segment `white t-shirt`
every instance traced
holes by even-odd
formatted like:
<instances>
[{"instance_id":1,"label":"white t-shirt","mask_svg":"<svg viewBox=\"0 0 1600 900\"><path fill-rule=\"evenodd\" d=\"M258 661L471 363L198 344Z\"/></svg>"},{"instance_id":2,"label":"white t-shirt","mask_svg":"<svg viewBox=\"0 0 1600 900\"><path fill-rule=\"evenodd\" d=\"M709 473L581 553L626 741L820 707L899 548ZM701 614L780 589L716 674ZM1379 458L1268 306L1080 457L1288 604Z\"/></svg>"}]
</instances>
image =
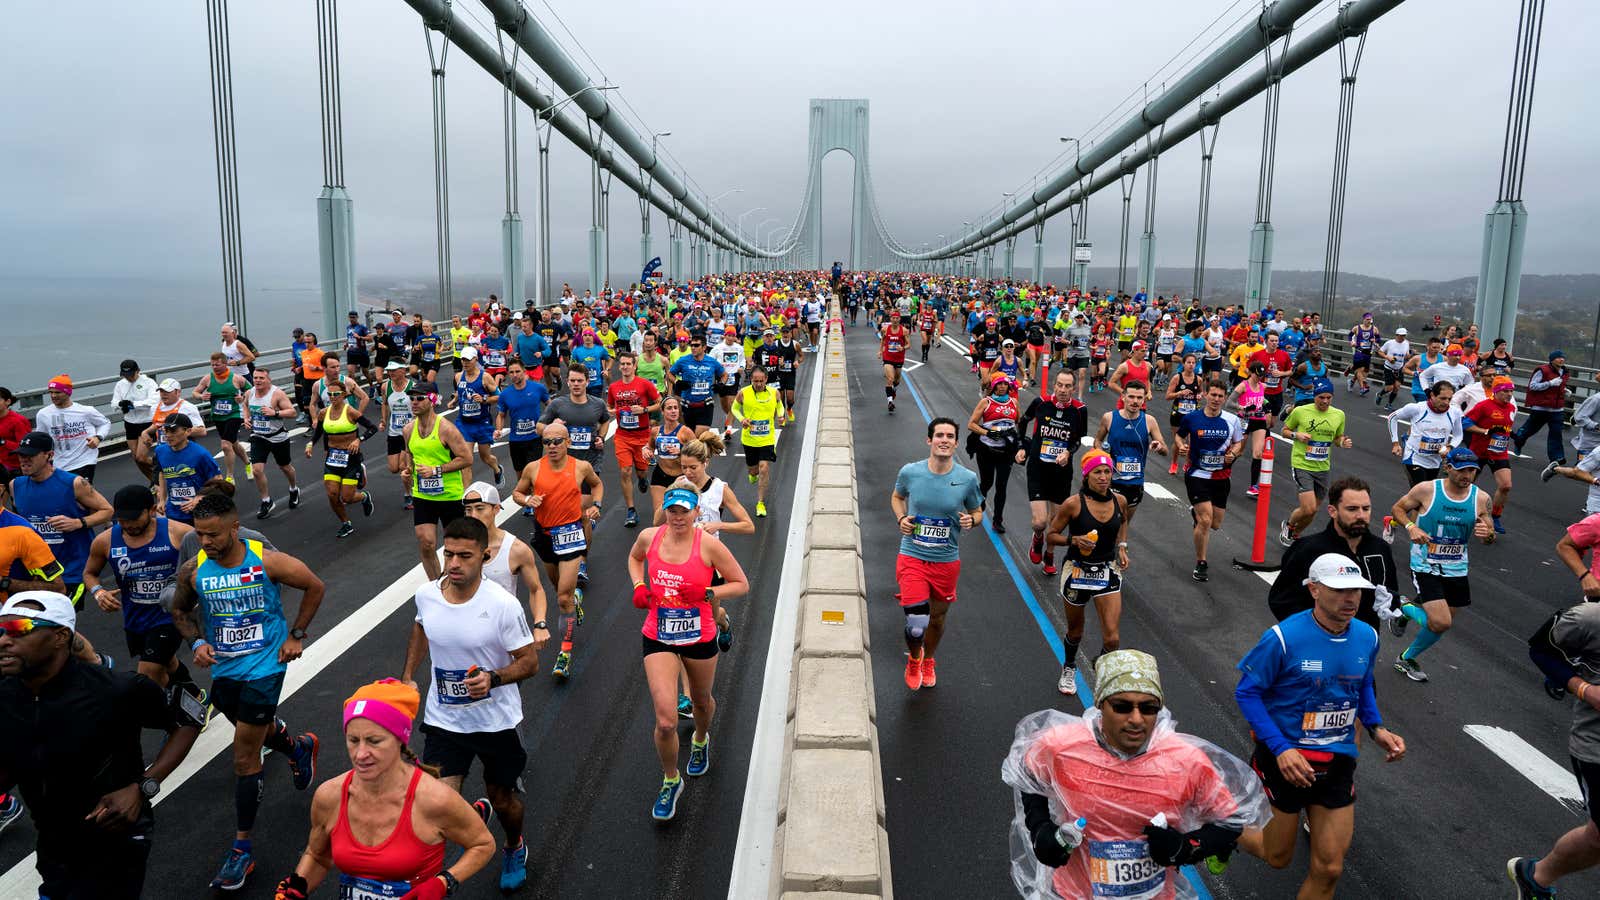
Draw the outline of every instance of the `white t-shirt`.
<instances>
[{"instance_id":1,"label":"white t-shirt","mask_svg":"<svg viewBox=\"0 0 1600 900\"><path fill-rule=\"evenodd\" d=\"M474 665L484 670L504 668L512 661L511 652L532 644L531 631L517 599L497 584L484 579L469 602L458 604L445 601L438 581L426 584L415 594L416 622L421 625L428 639L431 682L426 694L424 722L455 733L491 733L515 728L523 718L519 688L514 683L493 688L485 699L470 700L463 682Z\"/></svg>"},{"instance_id":2,"label":"white t-shirt","mask_svg":"<svg viewBox=\"0 0 1600 900\"><path fill-rule=\"evenodd\" d=\"M1388 360L1385 364L1386 368L1397 370L1402 368L1411 355L1411 349L1408 341L1390 339L1381 346L1380 352L1388 356Z\"/></svg>"},{"instance_id":3,"label":"white t-shirt","mask_svg":"<svg viewBox=\"0 0 1600 900\"><path fill-rule=\"evenodd\" d=\"M1471 369L1464 365L1458 364L1452 365L1447 361L1433 364L1422 371L1419 376L1424 390L1428 389L1435 383L1442 380L1451 382L1459 391L1476 382Z\"/></svg>"},{"instance_id":4,"label":"white t-shirt","mask_svg":"<svg viewBox=\"0 0 1600 900\"><path fill-rule=\"evenodd\" d=\"M738 342L731 345L724 343L713 344L707 353L720 362L724 370L724 379L727 384L733 384L737 382L739 375L744 370L746 359L743 344Z\"/></svg>"}]
</instances>

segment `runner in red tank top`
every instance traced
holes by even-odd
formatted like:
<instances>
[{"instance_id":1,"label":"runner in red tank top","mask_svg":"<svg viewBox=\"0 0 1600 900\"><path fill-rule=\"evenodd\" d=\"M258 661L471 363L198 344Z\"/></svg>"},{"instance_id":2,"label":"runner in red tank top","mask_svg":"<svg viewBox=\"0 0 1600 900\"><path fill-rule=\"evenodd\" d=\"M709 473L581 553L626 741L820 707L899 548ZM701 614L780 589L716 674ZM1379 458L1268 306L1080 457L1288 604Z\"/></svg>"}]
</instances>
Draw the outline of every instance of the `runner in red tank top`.
<instances>
[{"instance_id":1,"label":"runner in red tank top","mask_svg":"<svg viewBox=\"0 0 1600 900\"><path fill-rule=\"evenodd\" d=\"M340 896L358 898L401 897L429 900L441 899L487 864L494 854L494 840L480 816L458 793L419 767L407 744L420 703L416 687L390 678L364 685L345 701L343 717L352 770L342 778L330 779L318 787L313 800L311 828L306 849L292 873L277 884L276 900L304 900L336 867ZM463 846L464 852L451 867L443 867L447 841Z\"/></svg>"},{"instance_id":2,"label":"runner in red tank top","mask_svg":"<svg viewBox=\"0 0 1600 900\"><path fill-rule=\"evenodd\" d=\"M1108 384L1120 397L1115 408L1122 408L1120 395L1126 385L1136 381L1144 384L1148 387L1150 383L1152 366L1147 359L1147 343L1142 340L1135 340L1130 349L1131 355L1129 359L1120 364L1108 380Z\"/></svg>"},{"instance_id":3,"label":"runner in red tank top","mask_svg":"<svg viewBox=\"0 0 1600 900\"><path fill-rule=\"evenodd\" d=\"M643 662L655 715L654 741L664 778L651 813L658 822L672 819L685 784L678 771L678 682L680 671L687 675L694 720L694 733L686 774L695 778L709 771L709 730L715 710L712 688L717 664L717 619L723 601L746 595L749 585L743 569L722 540L703 540L704 533L696 524L701 491L685 476L674 481L663 496L664 525L643 529L631 549L628 565L634 584L634 606L648 611L642 629ZM713 584L718 575L723 583Z\"/></svg>"},{"instance_id":4,"label":"runner in red tank top","mask_svg":"<svg viewBox=\"0 0 1600 900\"><path fill-rule=\"evenodd\" d=\"M910 315L901 315L897 321L892 321L883 328L880 346L880 354L882 359L888 411L892 413L895 409L895 400L907 349L909 342L909 332L906 327L910 322Z\"/></svg>"}]
</instances>

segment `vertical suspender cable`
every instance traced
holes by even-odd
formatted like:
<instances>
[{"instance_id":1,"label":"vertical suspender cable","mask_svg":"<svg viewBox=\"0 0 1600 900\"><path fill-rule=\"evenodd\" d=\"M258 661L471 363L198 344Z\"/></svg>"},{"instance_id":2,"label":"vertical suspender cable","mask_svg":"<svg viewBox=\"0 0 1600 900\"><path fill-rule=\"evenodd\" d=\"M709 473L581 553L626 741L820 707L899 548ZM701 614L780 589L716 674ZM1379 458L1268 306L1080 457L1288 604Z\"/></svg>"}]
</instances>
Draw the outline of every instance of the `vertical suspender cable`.
<instances>
[{"instance_id":1,"label":"vertical suspender cable","mask_svg":"<svg viewBox=\"0 0 1600 900\"><path fill-rule=\"evenodd\" d=\"M1367 34L1363 29L1357 37L1354 53L1348 52L1348 40L1341 40L1338 48L1341 72L1339 109L1334 146L1334 158L1321 303L1322 320L1331 328L1336 324L1333 319L1341 249L1356 78ZM1343 6L1340 11L1341 19L1344 14Z\"/></svg>"},{"instance_id":2,"label":"vertical suspender cable","mask_svg":"<svg viewBox=\"0 0 1600 900\"><path fill-rule=\"evenodd\" d=\"M1127 170L1124 157L1123 170L1119 178L1122 195L1122 208L1121 233L1117 279L1117 290L1119 294L1125 290L1126 280L1128 240L1130 224L1131 204L1131 196L1137 179L1137 169Z\"/></svg>"},{"instance_id":3,"label":"vertical suspender cable","mask_svg":"<svg viewBox=\"0 0 1600 900\"><path fill-rule=\"evenodd\" d=\"M240 218L227 0L206 0L213 119L214 147L218 183L219 217L224 283L225 313L242 334L247 329L243 279L241 226Z\"/></svg>"},{"instance_id":4,"label":"vertical suspender cable","mask_svg":"<svg viewBox=\"0 0 1600 900\"><path fill-rule=\"evenodd\" d=\"M1545 0L1524 0L1519 16L1517 42L1513 73L1513 88L1508 106L1507 127L1504 139L1499 200L1520 201L1526 170L1527 146L1530 133L1533 96L1542 31Z\"/></svg>"},{"instance_id":5,"label":"vertical suspender cable","mask_svg":"<svg viewBox=\"0 0 1600 900\"><path fill-rule=\"evenodd\" d=\"M517 67L520 59L521 44L517 40L512 41L512 53L507 64L504 48L505 29L496 28L496 39L502 65L503 97L503 146L505 162L506 213L511 214L520 214L518 156L517 110L520 103L515 92ZM522 16L527 15L525 8Z\"/></svg>"},{"instance_id":6,"label":"vertical suspender cable","mask_svg":"<svg viewBox=\"0 0 1600 900\"><path fill-rule=\"evenodd\" d=\"M1206 127L1202 127L1199 133L1201 156L1200 190L1198 207L1193 287L1193 297L1196 302L1204 303L1203 289L1208 232L1213 155L1220 126L1220 120L1210 125L1208 135Z\"/></svg>"},{"instance_id":7,"label":"vertical suspender cable","mask_svg":"<svg viewBox=\"0 0 1600 900\"><path fill-rule=\"evenodd\" d=\"M339 78L339 46L337 24L337 0L319 0L317 8L321 105L321 120L323 143L324 184L330 187L344 187L342 126L342 99Z\"/></svg>"},{"instance_id":8,"label":"vertical suspender cable","mask_svg":"<svg viewBox=\"0 0 1600 900\"><path fill-rule=\"evenodd\" d=\"M436 212L436 253L439 284L438 297L438 318L449 318L451 306L451 256L449 224L446 93L445 88L445 67L451 42L449 32L454 20L451 14L452 0L444 0L445 15L441 23L424 23L424 32L430 63L432 94L434 169ZM441 45L436 54L432 32L436 29L442 31Z\"/></svg>"}]
</instances>

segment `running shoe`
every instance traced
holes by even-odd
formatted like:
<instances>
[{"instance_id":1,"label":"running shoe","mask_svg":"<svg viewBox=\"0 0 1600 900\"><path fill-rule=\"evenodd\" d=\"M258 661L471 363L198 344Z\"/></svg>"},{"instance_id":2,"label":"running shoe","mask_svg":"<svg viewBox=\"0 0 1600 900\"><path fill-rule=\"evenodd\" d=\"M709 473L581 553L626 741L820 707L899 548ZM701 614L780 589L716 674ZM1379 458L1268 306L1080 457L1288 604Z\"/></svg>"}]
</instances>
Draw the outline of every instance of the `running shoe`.
<instances>
[{"instance_id":1,"label":"running shoe","mask_svg":"<svg viewBox=\"0 0 1600 900\"><path fill-rule=\"evenodd\" d=\"M535 515L534 509L527 507L522 508L521 515L526 518L533 518ZM408 504L408 509L411 508Z\"/></svg>"},{"instance_id":2,"label":"running shoe","mask_svg":"<svg viewBox=\"0 0 1600 900\"><path fill-rule=\"evenodd\" d=\"M1409 617L1401 613L1388 620L1388 629L1391 634L1396 637L1403 637L1410 621Z\"/></svg>"},{"instance_id":3,"label":"running shoe","mask_svg":"<svg viewBox=\"0 0 1600 900\"><path fill-rule=\"evenodd\" d=\"M1501 516L1497 515L1492 515L1494 534L1502 535L1507 533L1501 521Z\"/></svg>"},{"instance_id":4,"label":"running shoe","mask_svg":"<svg viewBox=\"0 0 1600 900\"><path fill-rule=\"evenodd\" d=\"M747 473L747 476L749 483L754 484L758 482L758 475L753 473Z\"/></svg>"},{"instance_id":5,"label":"running shoe","mask_svg":"<svg viewBox=\"0 0 1600 900\"><path fill-rule=\"evenodd\" d=\"M1259 497L1259 487L1255 484L1251 484L1246 491L1246 495L1252 497Z\"/></svg>"},{"instance_id":6,"label":"running shoe","mask_svg":"<svg viewBox=\"0 0 1600 900\"><path fill-rule=\"evenodd\" d=\"M374 504L371 491L363 491L361 505L364 516L370 517L374 510Z\"/></svg>"},{"instance_id":7,"label":"running shoe","mask_svg":"<svg viewBox=\"0 0 1600 900\"><path fill-rule=\"evenodd\" d=\"M1556 474L1556 469L1563 464L1561 461L1552 461L1545 467L1541 471L1540 475L1541 481L1546 482L1550 481Z\"/></svg>"},{"instance_id":8,"label":"running shoe","mask_svg":"<svg viewBox=\"0 0 1600 900\"><path fill-rule=\"evenodd\" d=\"M5 795L4 802L0 802L0 833L8 827L20 819L24 811L24 805L15 792Z\"/></svg>"},{"instance_id":9,"label":"running shoe","mask_svg":"<svg viewBox=\"0 0 1600 900\"><path fill-rule=\"evenodd\" d=\"M684 787L683 779L680 777L672 779L664 779L652 810L652 817L658 821L669 821L675 816L676 808Z\"/></svg>"},{"instance_id":10,"label":"running shoe","mask_svg":"<svg viewBox=\"0 0 1600 900\"><path fill-rule=\"evenodd\" d=\"M568 651L560 651L557 657L551 673L553 678L564 681L569 677L571 664L571 653Z\"/></svg>"},{"instance_id":11,"label":"running shoe","mask_svg":"<svg viewBox=\"0 0 1600 900\"><path fill-rule=\"evenodd\" d=\"M1029 553L1030 562L1035 565L1041 564L1043 560L1044 540L1043 532L1035 531L1030 542Z\"/></svg>"},{"instance_id":12,"label":"running shoe","mask_svg":"<svg viewBox=\"0 0 1600 900\"><path fill-rule=\"evenodd\" d=\"M235 484L235 480L234 475L230 473L225 476L225 481L230 484Z\"/></svg>"},{"instance_id":13,"label":"running shoe","mask_svg":"<svg viewBox=\"0 0 1600 900\"><path fill-rule=\"evenodd\" d=\"M636 528L639 522L638 514L634 508L630 507L624 522L624 527L629 528ZM531 510L526 511L531 512Z\"/></svg>"},{"instance_id":14,"label":"running shoe","mask_svg":"<svg viewBox=\"0 0 1600 900\"><path fill-rule=\"evenodd\" d=\"M1174 460L1169 468L1169 475L1176 475L1178 472L1178 464L1176 460Z\"/></svg>"},{"instance_id":15,"label":"running shoe","mask_svg":"<svg viewBox=\"0 0 1600 900\"><path fill-rule=\"evenodd\" d=\"M97 652L97 656L101 665L108 670L115 670L114 658L110 654L103 652Z\"/></svg>"},{"instance_id":16,"label":"running shoe","mask_svg":"<svg viewBox=\"0 0 1600 900\"><path fill-rule=\"evenodd\" d=\"M691 740L691 750L685 771L686 775L693 777L703 776L709 769L709 733L704 743Z\"/></svg>"},{"instance_id":17,"label":"running shoe","mask_svg":"<svg viewBox=\"0 0 1600 900\"><path fill-rule=\"evenodd\" d=\"M1290 547L1294 540L1294 536L1287 521L1280 522L1280 529L1278 537L1279 543L1284 547Z\"/></svg>"},{"instance_id":18,"label":"running shoe","mask_svg":"<svg viewBox=\"0 0 1600 900\"><path fill-rule=\"evenodd\" d=\"M887 402L887 410L891 413L895 411L895 403L893 399L889 399Z\"/></svg>"},{"instance_id":19,"label":"running shoe","mask_svg":"<svg viewBox=\"0 0 1600 900\"><path fill-rule=\"evenodd\" d=\"M1005 534L1006 530L1004 526L1003 521L1000 517L996 516L991 523L991 527L996 534Z\"/></svg>"},{"instance_id":20,"label":"running shoe","mask_svg":"<svg viewBox=\"0 0 1600 900\"><path fill-rule=\"evenodd\" d=\"M1058 570L1054 557L1053 548L1047 548L1047 552L1044 556L1044 561L1042 571L1045 576L1054 576L1058 574Z\"/></svg>"},{"instance_id":21,"label":"running shoe","mask_svg":"<svg viewBox=\"0 0 1600 900\"><path fill-rule=\"evenodd\" d=\"M638 491L642 494L649 494L649 481L647 476L641 474L637 476L637 485Z\"/></svg>"},{"instance_id":22,"label":"running shoe","mask_svg":"<svg viewBox=\"0 0 1600 900\"><path fill-rule=\"evenodd\" d=\"M274 501L270 498L260 500L260 504L256 519L267 519L270 515L274 508Z\"/></svg>"},{"instance_id":23,"label":"running shoe","mask_svg":"<svg viewBox=\"0 0 1600 900\"><path fill-rule=\"evenodd\" d=\"M1415 682L1428 682L1428 676L1416 660L1403 657L1397 657L1394 669Z\"/></svg>"},{"instance_id":24,"label":"running shoe","mask_svg":"<svg viewBox=\"0 0 1600 900\"><path fill-rule=\"evenodd\" d=\"M720 652L725 653L730 652L733 645L734 637L730 621L728 625L719 626L716 640Z\"/></svg>"},{"instance_id":25,"label":"running shoe","mask_svg":"<svg viewBox=\"0 0 1600 900\"><path fill-rule=\"evenodd\" d=\"M693 713L692 700L686 695L680 693L678 697L677 706L678 715L680 719L693 719Z\"/></svg>"},{"instance_id":26,"label":"running shoe","mask_svg":"<svg viewBox=\"0 0 1600 900\"><path fill-rule=\"evenodd\" d=\"M232 848L229 852L217 874L210 883L212 890L235 891L243 887L256 866L253 857L248 851Z\"/></svg>"},{"instance_id":27,"label":"running shoe","mask_svg":"<svg viewBox=\"0 0 1600 900\"><path fill-rule=\"evenodd\" d=\"M763 501L758 501L755 513L756 517L765 518L768 514L766 506Z\"/></svg>"},{"instance_id":28,"label":"running shoe","mask_svg":"<svg viewBox=\"0 0 1600 900\"><path fill-rule=\"evenodd\" d=\"M524 839L519 839L517 848L504 848L502 868L499 881L500 890L504 893L509 893L519 889L527 882L527 865L528 849Z\"/></svg>"},{"instance_id":29,"label":"running shoe","mask_svg":"<svg viewBox=\"0 0 1600 900\"><path fill-rule=\"evenodd\" d=\"M474 811L487 826L492 812L492 806L487 798L480 797L472 802L471 806Z\"/></svg>"},{"instance_id":30,"label":"running shoe","mask_svg":"<svg viewBox=\"0 0 1600 900\"><path fill-rule=\"evenodd\" d=\"M1204 582L1208 581L1208 563L1204 560L1197 560L1191 576L1194 581L1199 582Z\"/></svg>"},{"instance_id":31,"label":"running shoe","mask_svg":"<svg viewBox=\"0 0 1600 900\"><path fill-rule=\"evenodd\" d=\"M922 687L927 688L934 688L937 684L936 667L934 658L925 656L922 660L921 672L922 674Z\"/></svg>"},{"instance_id":32,"label":"running shoe","mask_svg":"<svg viewBox=\"0 0 1600 900\"><path fill-rule=\"evenodd\" d=\"M1554 889L1538 885L1534 880L1533 874L1538 858L1524 857L1514 857L1507 861L1505 867L1506 873L1515 886L1518 900L1554 900L1556 893Z\"/></svg>"},{"instance_id":33,"label":"running shoe","mask_svg":"<svg viewBox=\"0 0 1600 900\"><path fill-rule=\"evenodd\" d=\"M1368 395L1371 389L1370 386L1364 386L1359 393L1359 397L1364 397Z\"/></svg>"},{"instance_id":34,"label":"running shoe","mask_svg":"<svg viewBox=\"0 0 1600 900\"><path fill-rule=\"evenodd\" d=\"M583 588L579 587L574 589L574 608L575 624L581 626L586 618L585 609L583 603L585 592Z\"/></svg>"},{"instance_id":35,"label":"running shoe","mask_svg":"<svg viewBox=\"0 0 1600 900\"><path fill-rule=\"evenodd\" d=\"M905 683L909 690L918 690L922 687L923 679L923 670L921 656L912 656L908 655L904 677Z\"/></svg>"},{"instance_id":36,"label":"running shoe","mask_svg":"<svg viewBox=\"0 0 1600 900\"><path fill-rule=\"evenodd\" d=\"M336 537L342 539L350 536L354 534L356 529L352 522L348 521L343 521L337 533Z\"/></svg>"},{"instance_id":37,"label":"running shoe","mask_svg":"<svg viewBox=\"0 0 1600 900\"><path fill-rule=\"evenodd\" d=\"M503 484L503 472L500 467L496 467L494 471L494 482L497 487Z\"/></svg>"},{"instance_id":38,"label":"running shoe","mask_svg":"<svg viewBox=\"0 0 1600 900\"><path fill-rule=\"evenodd\" d=\"M1061 671L1057 684L1058 692L1064 695L1073 696L1077 693L1076 673L1075 666L1066 664Z\"/></svg>"},{"instance_id":39,"label":"running shoe","mask_svg":"<svg viewBox=\"0 0 1600 900\"><path fill-rule=\"evenodd\" d=\"M586 589L589 584L589 576L586 559L580 562L577 578L577 587L580 589Z\"/></svg>"},{"instance_id":40,"label":"running shoe","mask_svg":"<svg viewBox=\"0 0 1600 900\"><path fill-rule=\"evenodd\" d=\"M414 499L408 492L404 498L404 508L406 511L410 511L414 510ZM525 512L529 512L526 509Z\"/></svg>"},{"instance_id":41,"label":"running shoe","mask_svg":"<svg viewBox=\"0 0 1600 900\"><path fill-rule=\"evenodd\" d=\"M1231 852L1225 852L1222 854L1210 856L1205 858L1204 863L1207 871L1214 876L1220 876L1224 874L1229 865L1231 858Z\"/></svg>"},{"instance_id":42,"label":"running shoe","mask_svg":"<svg viewBox=\"0 0 1600 900\"><path fill-rule=\"evenodd\" d=\"M294 786L297 790L304 790L314 782L319 748L319 740L315 733L308 732L297 737L289 762Z\"/></svg>"}]
</instances>

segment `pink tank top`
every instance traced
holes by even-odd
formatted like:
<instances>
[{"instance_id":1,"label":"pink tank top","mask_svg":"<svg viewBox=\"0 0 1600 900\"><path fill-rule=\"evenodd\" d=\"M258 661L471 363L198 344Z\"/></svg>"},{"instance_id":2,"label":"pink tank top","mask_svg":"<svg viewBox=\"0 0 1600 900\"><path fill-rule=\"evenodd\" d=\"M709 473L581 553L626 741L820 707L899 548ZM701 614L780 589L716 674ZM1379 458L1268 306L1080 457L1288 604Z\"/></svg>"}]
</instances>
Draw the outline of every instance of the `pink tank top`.
<instances>
[{"instance_id":1,"label":"pink tank top","mask_svg":"<svg viewBox=\"0 0 1600 900\"><path fill-rule=\"evenodd\" d=\"M642 635L667 645L684 646L715 640L717 632L712 608L705 596L714 575L713 568L701 560L702 531L696 527L691 551L686 560L680 563L667 562L661 556L660 545L668 527L663 525L657 532L647 552L646 579L651 591L652 603L642 627Z\"/></svg>"},{"instance_id":2,"label":"pink tank top","mask_svg":"<svg viewBox=\"0 0 1600 900\"><path fill-rule=\"evenodd\" d=\"M1248 380L1241 383L1239 398L1239 406L1245 417L1249 419L1266 419L1265 385L1253 386Z\"/></svg>"}]
</instances>

